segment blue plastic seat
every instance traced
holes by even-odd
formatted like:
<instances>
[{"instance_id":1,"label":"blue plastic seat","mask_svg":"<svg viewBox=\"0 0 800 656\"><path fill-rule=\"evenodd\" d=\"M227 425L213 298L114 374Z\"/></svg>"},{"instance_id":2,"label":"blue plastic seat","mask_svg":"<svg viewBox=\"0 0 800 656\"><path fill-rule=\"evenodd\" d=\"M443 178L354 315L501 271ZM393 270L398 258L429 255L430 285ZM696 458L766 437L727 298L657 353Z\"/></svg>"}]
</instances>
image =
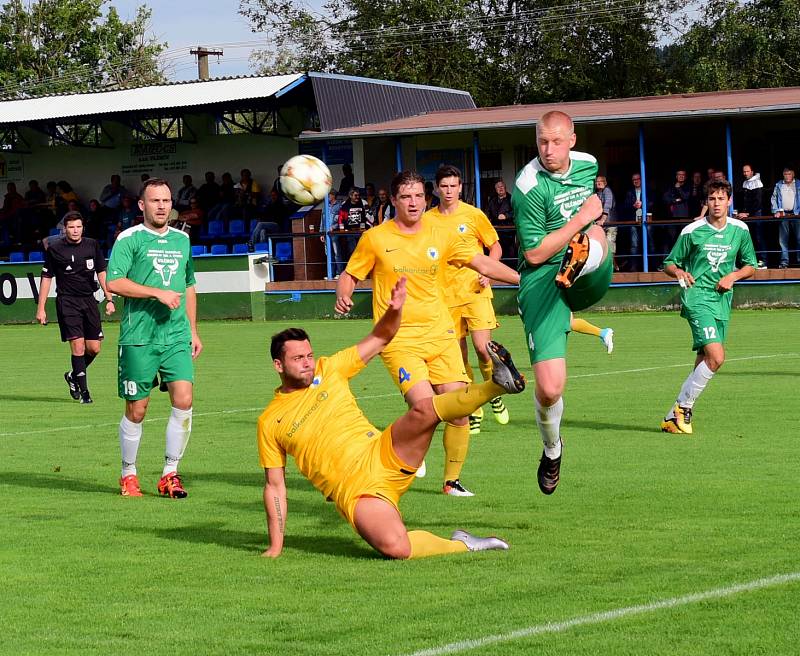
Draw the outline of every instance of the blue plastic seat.
<instances>
[{"instance_id":1,"label":"blue plastic seat","mask_svg":"<svg viewBox=\"0 0 800 656\"><path fill-rule=\"evenodd\" d=\"M40 251L31 251L28 255L28 262L44 262L44 252Z\"/></svg>"},{"instance_id":2,"label":"blue plastic seat","mask_svg":"<svg viewBox=\"0 0 800 656\"><path fill-rule=\"evenodd\" d=\"M228 254L228 246L224 244L213 244L211 247L211 255L224 255Z\"/></svg>"},{"instance_id":3,"label":"blue plastic seat","mask_svg":"<svg viewBox=\"0 0 800 656\"><path fill-rule=\"evenodd\" d=\"M238 219L234 219L229 222L228 235L230 237L240 237L244 236L249 233L246 232L244 220Z\"/></svg>"},{"instance_id":4,"label":"blue plastic seat","mask_svg":"<svg viewBox=\"0 0 800 656\"><path fill-rule=\"evenodd\" d=\"M292 244L289 242L279 242L275 244L275 255L276 259L280 262L287 262L292 260L293 255L292 248Z\"/></svg>"},{"instance_id":5,"label":"blue plastic seat","mask_svg":"<svg viewBox=\"0 0 800 656\"><path fill-rule=\"evenodd\" d=\"M269 242L259 242L254 245L254 251L257 253L265 253L269 252Z\"/></svg>"},{"instance_id":6,"label":"blue plastic seat","mask_svg":"<svg viewBox=\"0 0 800 656\"><path fill-rule=\"evenodd\" d=\"M207 247L204 245L192 245L192 256L206 255L207 251Z\"/></svg>"},{"instance_id":7,"label":"blue plastic seat","mask_svg":"<svg viewBox=\"0 0 800 656\"><path fill-rule=\"evenodd\" d=\"M237 243L233 245L232 254L248 254L248 245L245 243Z\"/></svg>"},{"instance_id":8,"label":"blue plastic seat","mask_svg":"<svg viewBox=\"0 0 800 656\"><path fill-rule=\"evenodd\" d=\"M9 261L13 263L25 262L25 254L22 252L11 252L9 256Z\"/></svg>"},{"instance_id":9,"label":"blue plastic seat","mask_svg":"<svg viewBox=\"0 0 800 656\"><path fill-rule=\"evenodd\" d=\"M208 223L208 231L207 236L212 239L221 236L225 234L225 228L223 220L213 220Z\"/></svg>"},{"instance_id":10,"label":"blue plastic seat","mask_svg":"<svg viewBox=\"0 0 800 656\"><path fill-rule=\"evenodd\" d=\"M54 227L50 229L49 234L50 237L57 236L61 233L61 231L58 227Z\"/></svg>"},{"instance_id":11,"label":"blue plastic seat","mask_svg":"<svg viewBox=\"0 0 800 656\"><path fill-rule=\"evenodd\" d=\"M259 222L259 219L255 218L257 219L252 219L250 220L249 231L251 235L256 226Z\"/></svg>"}]
</instances>

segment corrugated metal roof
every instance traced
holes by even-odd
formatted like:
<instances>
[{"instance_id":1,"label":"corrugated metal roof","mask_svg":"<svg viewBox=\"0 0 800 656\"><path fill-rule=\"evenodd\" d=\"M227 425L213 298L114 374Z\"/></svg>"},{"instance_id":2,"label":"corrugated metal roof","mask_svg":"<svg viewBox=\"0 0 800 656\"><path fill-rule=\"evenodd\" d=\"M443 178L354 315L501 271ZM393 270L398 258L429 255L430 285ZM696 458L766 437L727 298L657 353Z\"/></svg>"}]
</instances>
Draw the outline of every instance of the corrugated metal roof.
<instances>
[{"instance_id":1,"label":"corrugated metal roof","mask_svg":"<svg viewBox=\"0 0 800 656\"><path fill-rule=\"evenodd\" d=\"M578 123L635 121L649 119L742 114L800 110L800 87L732 91L562 103L524 105L432 112L390 121L378 122L354 128L347 128L318 132L304 132L299 139L306 140L412 134L424 132L462 131L481 129L504 128L533 126L542 115L551 110L557 109L566 112Z\"/></svg>"},{"instance_id":2,"label":"corrugated metal roof","mask_svg":"<svg viewBox=\"0 0 800 656\"><path fill-rule=\"evenodd\" d=\"M0 102L0 124L18 123L86 116L194 106L273 96L285 88L305 78L302 74L274 76L254 76L162 85L93 93L55 95L29 99Z\"/></svg>"},{"instance_id":3,"label":"corrugated metal roof","mask_svg":"<svg viewBox=\"0 0 800 656\"><path fill-rule=\"evenodd\" d=\"M444 110L475 109L474 101L468 92L451 89L332 74L308 73L312 81L322 131L327 131L352 126L389 121L422 113Z\"/></svg>"}]
</instances>

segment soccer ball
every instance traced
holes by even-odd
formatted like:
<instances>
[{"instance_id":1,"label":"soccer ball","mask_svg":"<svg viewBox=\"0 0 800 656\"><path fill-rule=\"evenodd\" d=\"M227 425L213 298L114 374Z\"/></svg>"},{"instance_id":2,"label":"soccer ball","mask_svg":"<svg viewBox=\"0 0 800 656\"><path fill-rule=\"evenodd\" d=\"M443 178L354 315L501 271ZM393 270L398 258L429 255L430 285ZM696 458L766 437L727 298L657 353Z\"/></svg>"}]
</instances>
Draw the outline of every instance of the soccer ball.
<instances>
[{"instance_id":1,"label":"soccer ball","mask_svg":"<svg viewBox=\"0 0 800 656\"><path fill-rule=\"evenodd\" d=\"M311 155L298 155L289 159L283 166L281 170L280 181L283 193L292 201L303 206L316 204L324 199L331 189L333 182L331 174L324 162Z\"/></svg>"}]
</instances>

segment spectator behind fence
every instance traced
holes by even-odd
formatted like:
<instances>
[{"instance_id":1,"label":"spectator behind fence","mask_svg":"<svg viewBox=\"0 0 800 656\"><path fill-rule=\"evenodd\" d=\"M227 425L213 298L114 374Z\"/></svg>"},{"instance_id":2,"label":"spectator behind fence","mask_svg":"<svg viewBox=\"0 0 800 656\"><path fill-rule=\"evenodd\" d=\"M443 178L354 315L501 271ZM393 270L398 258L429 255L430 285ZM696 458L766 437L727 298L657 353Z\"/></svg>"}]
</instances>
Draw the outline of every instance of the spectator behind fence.
<instances>
[{"instance_id":1,"label":"spectator behind fence","mask_svg":"<svg viewBox=\"0 0 800 656\"><path fill-rule=\"evenodd\" d=\"M617 236L617 226L607 224L617 221L616 204L614 194L608 185L606 177L598 175L595 181L595 189L603 208L601 216L596 222L599 225L604 228L611 255L613 259L613 267L615 271L619 270L615 259L617 250L616 244Z\"/></svg>"},{"instance_id":2,"label":"spectator behind fence","mask_svg":"<svg viewBox=\"0 0 800 656\"><path fill-rule=\"evenodd\" d=\"M99 199L100 203L111 212L112 215L116 217L122 205L122 200L124 196L129 195L129 193L121 183L121 177L117 174L111 175L110 183L103 188L100 194Z\"/></svg>"},{"instance_id":3,"label":"spectator behind fence","mask_svg":"<svg viewBox=\"0 0 800 656\"><path fill-rule=\"evenodd\" d=\"M236 186L233 181L231 174L228 172L222 173L219 194L216 204L208 211L208 220L227 220L230 216L234 207L236 199Z\"/></svg>"},{"instance_id":4,"label":"spectator behind fence","mask_svg":"<svg viewBox=\"0 0 800 656\"><path fill-rule=\"evenodd\" d=\"M174 207L179 213L188 210L190 207L190 200L196 196L197 190L193 184L193 180L191 175L185 174L182 179L183 181L183 186L179 189L177 193Z\"/></svg>"},{"instance_id":5,"label":"spectator behind fence","mask_svg":"<svg viewBox=\"0 0 800 656\"><path fill-rule=\"evenodd\" d=\"M14 181L7 183L7 192L4 197L4 201L2 209L0 209L0 218L5 227L5 231L10 235L7 238L22 242L22 228L20 214L21 210L25 207L25 198L18 192Z\"/></svg>"},{"instance_id":6,"label":"spectator behind fence","mask_svg":"<svg viewBox=\"0 0 800 656\"><path fill-rule=\"evenodd\" d=\"M344 164L342 167L343 177L340 183L337 196L344 197L349 194L351 188L355 186L353 170L350 164Z\"/></svg>"},{"instance_id":7,"label":"spectator behind fence","mask_svg":"<svg viewBox=\"0 0 800 656\"><path fill-rule=\"evenodd\" d=\"M219 203L220 185L216 182L214 172L210 171L205 173L205 181L197 191L196 196L199 206L204 212L208 213L213 207Z\"/></svg>"},{"instance_id":8,"label":"spectator behind fence","mask_svg":"<svg viewBox=\"0 0 800 656\"><path fill-rule=\"evenodd\" d=\"M285 231L287 214L286 209L281 200L277 190L273 189L270 193L270 199L263 211L263 219L256 224L251 234L249 246L253 247L255 243L266 242L270 235Z\"/></svg>"},{"instance_id":9,"label":"spectator behind fence","mask_svg":"<svg viewBox=\"0 0 800 656\"><path fill-rule=\"evenodd\" d=\"M362 199L358 188L352 187L346 200L339 209L338 222L339 228L343 230L360 232L372 226L371 219L366 202ZM359 239L359 234L339 235L339 251L342 261L346 264L357 244Z\"/></svg>"},{"instance_id":10,"label":"spectator behind fence","mask_svg":"<svg viewBox=\"0 0 800 656\"><path fill-rule=\"evenodd\" d=\"M490 197L487 204L486 213L491 223L497 230L502 250L502 258L508 264L507 260L516 258L517 254L515 225L511 201L511 197L503 180L498 180L494 186L494 195ZM515 263L508 266L516 267Z\"/></svg>"},{"instance_id":11,"label":"spectator behind fence","mask_svg":"<svg viewBox=\"0 0 800 656\"><path fill-rule=\"evenodd\" d=\"M337 237L331 233L335 230L338 225L338 215L341 207L341 203L338 198L335 191L331 190L328 196L328 212L326 216L323 211L322 222L320 228L321 235L320 239L325 245L326 251L330 243L331 251L332 274L336 279L344 268L344 263L340 261ZM325 236L330 233L330 240Z\"/></svg>"},{"instance_id":12,"label":"spectator behind fence","mask_svg":"<svg viewBox=\"0 0 800 656\"><path fill-rule=\"evenodd\" d=\"M671 219L683 220L689 218L689 208L688 203L690 190L687 181L687 175L685 170L677 170L675 176L675 180L662 196L662 200ZM669 251L676 240L679 229L674 224L664 226L653 226L648 229L652 245L651 252L656 255L656 260L660 263Z\"/></svg>"},{"instance_id":13,"label":"spectator behind fence","mask_svg":"<svg viewBox=\"0 0 800 656\"><path fill-rule=\"evenodd\" d=\"M779 243L781 252L779 268L784 269L789 266L789 240L790 232L794 234L795 254L795 262L798 263L798 248L800 244L800 219L787 217L795 217L800 214L800 183L795 178L795 171L787 166L783 171L783 180L776 183L771 199L771 211L776 218L782 219L779 226Z\"/></svg>"},{"instance_id":14,"label":"spectator behind fence","mask_svg":"<svg viewBox=\"0 0 800 656\"><path fill-rule=\"evenodd\" d=\"M424 185L425 201L425 212L431 209L434 207L438 207L440 202L438 197L434 194L434 183L430 181L426 181Z\"/></svg>"},{"instance_id":15,"label":"spectator behind fence","mask_svg":"<svg viewBox=\"0 0 800 656\"><path fill-rule=\"evenodd\" d=\"M376 196L374 184L368 182L365 186L365 200L369 211L373 218L371 223L375 224L378 212L379 198Z\"/></svg>"},{"instance_id":16,"label":"spectator behind fence","mask_svg":"<svg viewBox=\"0 0 800 656\"><path fill-rule=\"evenodd\" d=\"M759 173L755 173L751 165L747 162L742 169L744 178L738 212L736 218L743 219L762 216L763 212L763 185ZM765 235L765 225L763 221L755 220L747 223L758 253L758 268L766 268L768 244Z\"/></svg>"},{"instance_id":17,"label":"spectator behind fence","mask_svg":"<svg viewBox=\"0 0 800 656\"><path fill-rule=\"evenodd\" d=\"M378 208L375 217L376 226L394 217L395 215L395 210L388 193L384 187L378 190Z\"/></svg>"},{"instance_id":18,"label":"spectator behind fence","mask_svg":"<svg viewBox=\"0 0 800 656\"><path fill-rule=\"evenodd\" d=\"M695 171L692 175L692 179L689 188L689 198L688 203L689 217L696 218L700 216L702 209L705 204L705 192L706 186L703 181L701 172Z\"/></svg>"},{"instance_id":19,"label":"spectator behind fence","mask_svg":"<svg viewBox=\"0 0 800 656\"><path fill-rule=\"evenodd\" d=\"M245 168L240 171L240 180L235 187L236 195L236 205L237 215L247 223L254 217L256 208L259 204L261 191L259 184L253 178L250 170Z\"/></svg>"},{"instance_id":20,"label":"spectator behind fence","mask_svg":"<svg viewBox=\"0 0 800 656\"><path fill-rule=\"evenodd\" d=\"M652 215L652 210L654 205L653 194L648 194L646 211L643 207L641 177L640 173L636 172L631 175L632 186L626 194L622 209L622 219L628 221L634 221L637 225L632 226L628 232L629 248L625 249L632 255L627 267L631 271L639 270L638 259L640 252L640 227L644 214Z\"/></svg>"}]
</instances>

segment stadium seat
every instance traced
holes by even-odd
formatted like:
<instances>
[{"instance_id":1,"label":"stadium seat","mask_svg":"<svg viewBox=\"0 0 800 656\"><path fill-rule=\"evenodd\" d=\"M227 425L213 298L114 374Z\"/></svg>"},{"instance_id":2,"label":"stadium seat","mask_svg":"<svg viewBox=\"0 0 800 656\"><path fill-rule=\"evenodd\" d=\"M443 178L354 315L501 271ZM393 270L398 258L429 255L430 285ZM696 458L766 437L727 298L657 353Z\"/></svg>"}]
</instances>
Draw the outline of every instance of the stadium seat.
<instances>
[{"instance_id":1,"label":"stadium seat","mask_svg":"<svg viewBox=\"0 0 800 656\"><path fill-rule=\"evenodd\" d=\"M40 251L31 251L28 255L28 262L44 262L44 252Z\"/></svg>"},{"instance_id":2,"label":"stadium seat","mask_svg":"<svg viewBox=\"0 0 800 656\"><path fill-rule=\"evenodd\" d=\"M245 243L237 243L233 245L232 254L248 254L248 245Z\"/></svg>"},{"instance_id":3,"label":"stadium seat","mask_svg":"<svg viewBox=\"0 0 800 656\"><path fill-rule=\"evenodd\" d=\"M252 219L250 220L249 231L251 235L256 226L259 222L259 219L255 218L257 219Z\"/></svg>"},{"instance_id":4,"label":"stadium seat","mask_svg":"<svg viewBox=\"0 0 800 656\"><path fill-rule=\"evenodd\" d=\"M245 224L243 220L239 219L234 219L229 222L229 226L227 234L229 238L240 238L245 236L248 234L245 229Z\"/></svg>"},{"instance_id":5,"label":"stadium seat","mask_svg":"<svg viewBox=\"0 0 800 656\"><path fill-rule=\"evenodd\" d=\"M223 220L213 220L208 222L208 233L202 238L209 240L215 240L221 238L225 233L225 228Z\"/></svg>"},{"instance_id":6,"label":"stadium seat","mask_svg":"<svg viewBox=\"0 0 800 656\"><path fill-rule=\"evenodd\" d=\"M56 227L54 227L50 229L49 234L50 237L57 236L61 233L60 229Z\"/></svg>"},{"instance_id":7,"label":"stadium seat","mask_svg":"<svg viewBox=\"0 0 800 656\"><path fill-rule=\"evenodd\" d=\"M259 242L254 245L254 251L257 253L265 253L269 252L269 242Z\"/></svg>"},{"instance_id":8,"label":"stadium seat","mask_svg":"<svg viewBox=\"0 0 800 656\"><path fill-rule=\"evenodd\" d=\"M192 257L196 256L203 255L207 254L207 247L204 245L192 245Z\"/></svg>"},{"instance_id":9,"label":"stadium seat","mask_svg":"<svg viewBox=\"0 0 800 656\"><path fill-rule=\"evenodd\" d=\"M211 255L224 255L228 254L228 246L224 244L213 244L211 247Z\"/></svg>"},{"instance_id":10,"label":"stadium seat","mask_svg":"<svg viewBox=\"0 0 800 656\"><path fill-rule=\"evenodd\" d=\"M275 256L279 262L287 262L292 260L293 255L292 248L292 244L289 242L277 242L275 245Z\"/></svg>"},{"instance_id":11,"label":"stadium seat","mask_svg":"<svg viewBox=\"0 0 800 656\"><path fill-rule=\"evenodd\" d=\"M22 252L11 252L9 256L9 262L16 263L25 261L25 254Z\"/></svg>"}]
</instances>

